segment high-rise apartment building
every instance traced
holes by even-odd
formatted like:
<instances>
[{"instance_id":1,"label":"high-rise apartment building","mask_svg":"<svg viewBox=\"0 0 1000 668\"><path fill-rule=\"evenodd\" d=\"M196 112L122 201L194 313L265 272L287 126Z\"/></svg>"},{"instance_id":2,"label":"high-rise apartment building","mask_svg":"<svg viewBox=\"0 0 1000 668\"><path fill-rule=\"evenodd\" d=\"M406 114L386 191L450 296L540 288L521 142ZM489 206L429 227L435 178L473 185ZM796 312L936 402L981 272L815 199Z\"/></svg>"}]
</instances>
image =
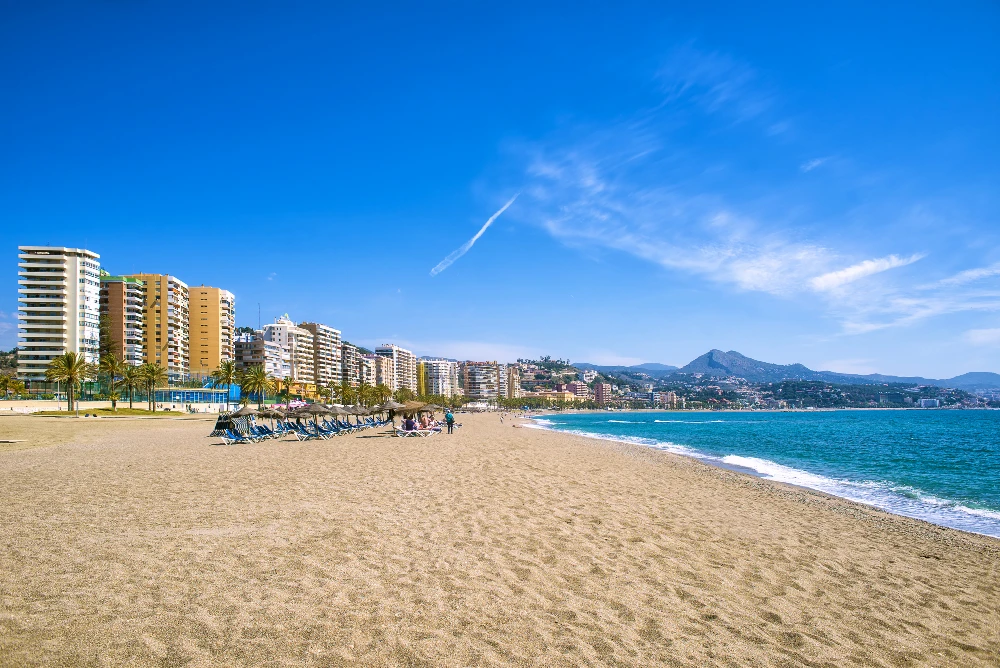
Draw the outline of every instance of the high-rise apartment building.
<instances>
[{"instance_id":1,"label":"high-rise apartment building","mask_svg":"<svg viewBox=\"0 0 1000 668\"><path fill-rule=\"evenodd\" d=\"M340 384L341 380L341 350L342 340L340 331L323 324L306 322L298 325L313 334L314 374L314 379L317 387L327 387Z\"/></svg>"},{"instance_id":2,"label":"high-rise apartment building","mask_svg":"<svg viewBox=\"0 0 1000 668\"><path fill-rule=\"evenodd\" d=\"M416 393L417 389L416 356L410 351L393 344L385 344L374 349L375 354L392 360L394 375L392 388L393 392L404 387Z\"/></svg>"},{"instance_id":3,"label":"high-rise apartment building","mask_svg":"<svg viewBox=\"0 0 1000 668\"><path fill-rule=\"evenodd\" d=\"M220 363L234 360L235 312L235 297L231 292L218 288L203 286L189 287L189 373L193 376L206 377L220 367Z\"/></svg>"},{"instance_id":4,"label":"high-rise apartment building","mask_svg":"<svg viewBox=\"0 0 1000 668\"><path fill-rule=\"evenodd\" d=\"M313 336L311 332L298 326L286 314L263 327L263 334L265 339L279 344L289 354L290 368L289 377L293 380L300 383L315 383L314 366L314 353Z\"/></svg>"},{"instance_id":5,"label":"high-rise apartment building","mask_svg":"<svg viewBox=\"0 0 1000 668\"><path fill-rule=\"evenodd\" d=\"M594 386L594 391L595 399L599 404L604 405L608 404L611 400L612 394L612 386L608 383L596 383Z\"/></svg>"},{"instance_id":6,"label":"high-rise apartment building","mask_svg":"<svg viewBox=\"0 0 1000 668\"><path fill-rule=\"evenodd\" d=\"M448 397L455 396L459 388L458 381L458 362L442 359L425 359L418 361L418 388L423 387L423 391L418 390L418 394L442 395Z\"/></svg>"},{"instance_id":7,"label":"high-rise apartment building","mask_svg":"<svg viewBox=\"0 0 1000 668\"><path fill-rule=\"evenodd\" d=\"M375 377L375 385L383 385L391 389L394 385L394 364L392 359L373 354L366 354L365 358L371 360L374 367Z\"/></svg>"},{"instance_id":8,"label":"high-rise apartment building","mask_svg":"<svg viewBox=\"0 0 1000 668\"><path fill-rule=\"evenodd\" d=\"M357 387L359 384L361 373L360 353L358 347L348 342L342 342L341 347L341 382L348 382L351 387Z\"/></svg>"},{"instance_id":9,"label":"high-rise apartment building","mask_svg":"<svg viewBox=\"0 0 1000 668\"><path fill-rule=\"evenodd\" d=\"M268 374L277 379L284 379L290 375L290 356L278 342L266 340L261 330L256 330L252 333L246 333L240 334L235 337L234 351L237 368L242 371L254 365L263 366Z\"/></svg>"},{"instance_id":10,"label":"high-rise apartment building","mask_svg":"<svg viewBox=\"0 0 1000 668\"><path fill-rule=\"evenodd\" d=\"M189 373L189 295L188 285L171 275L139 273L125 276L142 280L145 286L143 362L155 364L166 370L170 381L186 380Z\"/></svg>"},{"instance_id":11,"label":"high-rise apartment building","mask_svg":"<svg viewBox=\"0 0 1000 668\"><path fill-rule=\"evenodd\" d=\"M498 396L498 366L496 362L465 362L462 366L464 385L464 393L470 400L495 400Z\"/></svg>"},{"instance_id":12,"label":"high-rise apartment building","mask_svg":"<svg viewBox=\"0 0 1000 668\"><path fill-rule=\"evenodd\" d=\"M518 366L514 364L507 365L506 373L507 379L505 397L508 398L517 398L521 397L520 371Z\"/></svg>"},{"instance_id":13,"label":"high-rise apartment building","mask_svg":"<svg viewBox=\"0 0 1000 668\"><path fill-rule=\"evenodd\" d=\"M20 246L18 258L18 374L26 380L45 380L45 371L52 359L67 352L76 352L89 363L97 363L99 359L100 275L99 255L85 249L41 246Z\"/></svg>"},{"instance_id":14,"label":"high-rise apartment building","mask_svg":"<svg viewBox=\"0 0 1000 668\"><path fill-rule=\"evenodd\" d=\"M507 372L508 366L507 364L497 364L497 386L498 397L502 398L506 398L508 393L508 376Z\"/></svg>"},{"instance_id":15,"label":"high-rise apartment building","mask_svg":"<svg viewBox=\"0 0 1000 668\"><path fill-rule=\"evenodd\" d=\"M360 384L370 386L376 386L376 366L374 360L366 355L361 355L359 358L359 376Z\"/></svg>"},{"instance_id":16,"label":"high-rise apartment building","mask_svg":"<svg viewBox=\"0 0 1000 668\"><path fill-rule=\"evenodd\" d=\"M146 298L144 282L140 279L121 276L101 275L100 280L100 316L103 324L107 329L114 354L127 364L134 366L142 364L144 359L144 326Z\"/></svg>"}]
</instances>

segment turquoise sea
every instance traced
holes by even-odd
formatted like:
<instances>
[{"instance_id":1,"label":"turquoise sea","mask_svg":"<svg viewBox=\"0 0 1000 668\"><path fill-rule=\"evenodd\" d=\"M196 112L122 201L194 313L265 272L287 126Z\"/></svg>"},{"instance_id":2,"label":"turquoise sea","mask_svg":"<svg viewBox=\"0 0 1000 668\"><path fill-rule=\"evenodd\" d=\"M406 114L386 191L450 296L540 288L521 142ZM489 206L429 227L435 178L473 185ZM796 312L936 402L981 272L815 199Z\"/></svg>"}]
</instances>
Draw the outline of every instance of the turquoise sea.
<instances>
[{"instance_id":1,"label":"turquoise sea","mask_svg":"<svg viewBox=\"0 0 1000 668\"><path fill-rule=\"evenodd\" d=\"M537 427L568 431L588 436L633 442L697 458L706 462L809 488L933 523L1000 538L1000 411L918 410L844 410L792 412L733 412L551 413L533 418Z\"/></svg>"}]
</instances>

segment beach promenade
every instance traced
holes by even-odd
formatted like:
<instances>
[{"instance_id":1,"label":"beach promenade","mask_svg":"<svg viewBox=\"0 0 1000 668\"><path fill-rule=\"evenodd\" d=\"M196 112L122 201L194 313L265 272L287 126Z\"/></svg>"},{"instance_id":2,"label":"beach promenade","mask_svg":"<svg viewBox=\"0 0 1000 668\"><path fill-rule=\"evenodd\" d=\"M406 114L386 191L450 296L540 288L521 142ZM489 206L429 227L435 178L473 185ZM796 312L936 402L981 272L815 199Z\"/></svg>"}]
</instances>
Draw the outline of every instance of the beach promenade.
<instances>
[{"instance_id":1,"label":"beach promenade","mask_svg":"<svg viewBox=\"0 0 1000 668\"><path fill-rule=\"evenodd\" d=\"M82 419L0 416L0 438L25 442L0 445L0 665L311 666L651 665L1000 666L1000 541L933 526L641 447L501 424L496 414L462 415L456 435L400 439L367 432L320 442L274 441L244 446L210 447L211 419Z\"/></svg>"}]
</instances>

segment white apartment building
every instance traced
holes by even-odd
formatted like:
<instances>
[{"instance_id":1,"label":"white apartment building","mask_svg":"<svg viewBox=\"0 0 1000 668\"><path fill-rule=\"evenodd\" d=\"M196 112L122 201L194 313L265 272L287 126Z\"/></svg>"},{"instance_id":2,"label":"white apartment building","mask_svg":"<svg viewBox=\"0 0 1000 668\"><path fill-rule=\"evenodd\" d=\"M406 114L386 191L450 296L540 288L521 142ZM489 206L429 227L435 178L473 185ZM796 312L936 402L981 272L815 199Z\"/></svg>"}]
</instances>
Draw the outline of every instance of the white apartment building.
<instances>
[{"instance_id":1,"label":"white apartment building","mask_svg":"<svg viewBox=\"0 0 1000 668\"><path fill-rule=\"evenodd\" d=\"M443 359L424 358L420 360L424 375L423 382L427 394L438 395L449 397L455 396L459 391L458 372L458 363Z\"/></svg>"},{"instance_id":2,"label":"white apartment building","mask_svg":"<svg viewBox=\"0 0 1000 668\"><path fill-rule=\"evenodd\" d=\"M588 384L594 381L597 376L597 372L591 369L582 371L578 374L578 378Z\"/></svg>"},{"instance_id":3,"label":"white apartment building","mask_svg":"<svg viewBox=\"0 0 1000 668\"><path fill-rule=\"evenodd\" d=\"M244 370L251 366L263 366L268 374L277 379L284 379L290 375L291 370L289 353L283 349L278 342L265 340L262 331L258 330L252 334L246 333L237 335L235 342L235 359L238 369Z\"/></svg>"},{"instance_id":4,"label":"white apartment building","mask_svg":"<svg viewBox=\"0 0 1000 668\"><path fill-rule=\"evenodd\" d=\"M498 397L505 398L508 396L508 364L497 364L497 385Z\"/></svg>"},{"instance_id":5,"label":"white apartment building","mask_svg":"<svg viewBox=\"0 0 1000 668\"><path fill-rule=\"evenodd\" d=\"M314 353L313 336L311 332L298 326L289 318L288 314L284 314L273 323L266 324L263 329L264 339L278 344L289 354L290 368L288 376L294 381L302 383L315 383L314 366Z\"/></svg>"},{"instance_id":6,"label":"white apartment building","mask_svg":"<svg viewBox=\"0 0 1000 668\"><path fill-rule=\"evenodd\" d=\"M360 384L369 386L374 386L377 384L376 380L377 376L376 371L376 362L369 355L363 355L359 357Z\"/></svg>"},{"instance_id":7,"label":"white apartment building","mask_svg":"<svg viewBox=\"0 0 1000 668\"><path fill-rule=\"evenodd\" d=\"M348 342L343 342L341 346L341 372L342 382L346 381L353 387L358 387L361 375L361 356L358 347Z\"/></svg>"},{"instance_id":8,"label":"white apartment building","mask_svg":"<svg viewBox=\"0 0 1000 668\"><path fill-rule=\"evenodd\" d=\"M18 279L18 374L25 380L44 380L46 368L52 359L67 352L77 352L87 363L99 362L100 274L99 255L85 249L39 246L19 246Z\"/></svg>"},{"instance_id":9,"label":"white apartment building","mask_svg":"<svg viewBox=\"0 0 1000 668\"><path fill-rule=\"evenodd\" d=\"M328 387L332 385L339 385L342 379L341 360L341 352L342 340L340 331L320 323L300 323L300 327L310 332L313 336L314 364L314 375L315 383L320 387Z\"/></svg>"},{"instance_id":10,"label":"white apartment building","mask_svg":"<svg viewBox=\"0 0 1000 668\"><path fill-rule=\"evenodd\" d=\"M393 383L390 387L394 391L403 388L408 389L416 393L417 389L416 356L410 351L393 344L383 344L375 349L375 354L392 360L394 374Z\"/></svg>"},{"instance_id":11,"label":"white apartment building","mask_svg":"<svg viewBox=\"0 0 1000 668\"><path fill-rule=\"evenodd\" d=\"M373 354L368 354L363 357L372 361L374 369L375 377L375 385L383 385L387 387L392 388L394 384L394 364L392 359Z\"/></svg>"}]
</instances>

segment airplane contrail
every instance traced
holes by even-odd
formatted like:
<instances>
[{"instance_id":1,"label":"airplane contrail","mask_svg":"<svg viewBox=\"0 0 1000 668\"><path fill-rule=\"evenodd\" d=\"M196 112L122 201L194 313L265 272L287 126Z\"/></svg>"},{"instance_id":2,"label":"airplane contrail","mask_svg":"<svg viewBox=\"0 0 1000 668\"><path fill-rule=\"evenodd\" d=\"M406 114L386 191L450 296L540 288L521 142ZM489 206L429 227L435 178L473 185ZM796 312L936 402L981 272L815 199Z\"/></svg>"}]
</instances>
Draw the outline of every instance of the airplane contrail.
<instances>
[{"instance_id":1,"label":"airplane contrail","mask_svg":"<svg viewBox=\"0 0 1000 668\"><path fill-rule=\"evenodd\" d=\"M433 268L432 268L429 275L434 276L445 270L458 259L471 249L474 244L490 226L506 209L512 205L520 193L517 193L496 212L491 216L477 233L468 241L460 247L451 253Z\"/></svg>"}]
</instances>

